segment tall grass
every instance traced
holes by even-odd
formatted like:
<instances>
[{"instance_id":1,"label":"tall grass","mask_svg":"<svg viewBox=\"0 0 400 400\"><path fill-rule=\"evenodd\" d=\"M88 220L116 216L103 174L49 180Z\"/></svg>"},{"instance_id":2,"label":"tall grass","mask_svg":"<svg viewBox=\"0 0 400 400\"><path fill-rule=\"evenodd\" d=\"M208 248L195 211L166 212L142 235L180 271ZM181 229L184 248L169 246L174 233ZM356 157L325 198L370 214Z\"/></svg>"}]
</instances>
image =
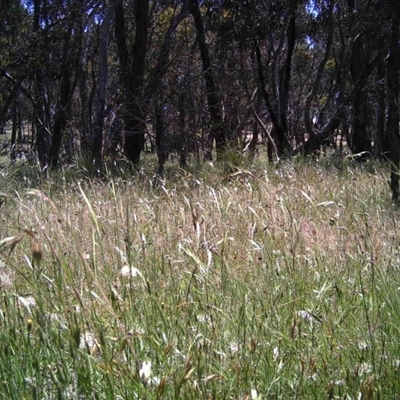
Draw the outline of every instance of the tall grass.
<instances>
[{"instance_id":1,"label":"tall grass","mask_svg":"<svg viewBox=\"0 0 400 400\"><path fill-rule=\"evenodd\" d=\"M349 399L396 398L400 392L400 325L398 211L391 206L385 170L378 166L358 167L341 164L340 168L290 164L275 168L253 167L246 170L209 164L201 171L184 172L166 168L167 181L156 187L142 174L128 180L116 178L104 181L70 180L62 176L45 179L41 189L9 188L0 213L1 264L0 271L0 397L10 399L182 399L241 399L338 398ZM42 258L32 255L32 243L40 247Z\"/></svg>"}]
</instances>

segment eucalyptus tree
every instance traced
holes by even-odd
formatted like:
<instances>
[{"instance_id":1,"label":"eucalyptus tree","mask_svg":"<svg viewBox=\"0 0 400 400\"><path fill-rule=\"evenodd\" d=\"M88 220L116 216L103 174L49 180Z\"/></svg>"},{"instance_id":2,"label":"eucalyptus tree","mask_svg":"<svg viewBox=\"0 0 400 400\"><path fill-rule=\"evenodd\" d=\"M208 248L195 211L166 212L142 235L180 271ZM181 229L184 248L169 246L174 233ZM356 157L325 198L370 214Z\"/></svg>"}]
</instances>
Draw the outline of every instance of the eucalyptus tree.
<instances>
[{"instance_id":1,"label":"eucalyptus tree","mask_svg":"<svg viewBox=\"0 0 400 400\"><path fill-rule=\"evenodd\" d=\"M325 49L322 56L317 57L318 67L314 75L314 81L309 90L304 113L305 126L310 138L303 148L306 154L312 153L336 131L340 130L345 135L349 148L362 159L374 153L372 144L377 142L374 127L375 122L371 115L372 106L378 107L374 93L380 93L380 107L384 107L382 84L385 78L384 60L388 51L388 9L387 4L365 0L321 0L310 3L316 11L310 15L316 29L310 31L309 39L313 44L312 52L317 55L321 48ZM384 112L381 108L379 136L382 136L383 129L382 124ZM319 115L317 126L312 123L312 115Z\"/></svg>"},{"instance_id":2,"label":"eucalyptus tree","mask_svg":"<svg viewBox=\"0 0 400 400\"><path fill-rule=\"evenodd\" d=\"M113 0L115 9L115 37L117 45L120 65L120 75L124 93L124 112L123 117L125 126L124 145L125 156L136 166L139 162L141 153L144 147L146 123L146 118L149 108L149 103L160 81L164 75L169 65L169 54L176 30L181 21L186 17L188 10L187 0L183 1L182 4L175 3L166 5L148 0L133 0L131 4L133 9L133 19L127 22L126 13L126 6L122 0ZM156 57L156 63L150 71L146 66L146 58L148 54L153 26L150 22L157 18L157 13L167 7L171 7L174 11ZM130 44L129 29L134 30L134 41Z\"/></svg>"},{"instance_id":3,"label":"eucalyptus tree","mask_svg":"<svg viewBox=\"0 0 400 400\"><path fill-rule=\"evenodd\" d=\"M217 86L215 80L214 74L208 47L206 41L205 31L199 3L199 0L189 0L189 7L197 32L197 41L199 46L201 57L209 111L210 117L210 127L207 150L205 156L206 159L211 159L211 151L215 139L217 153L221 154L224 150L227 144L222 114L221 101Z\"/></svg>"},{"instance_id":4,"label":"eucalyptus tree","mask_svg":"<svg viewBox=\"0 0 400 400\"><path fill-rule=\"evenodd\" d=\"M26 53L26 43L29 37L29 16L26 9L22 5L20 0L5 0L0 3L0 46L1 50L0 55L0 134L5 133L4 128L7 116L11 114L14 122L17 122L18 118L15 114L20 109L23 98L20 93L25 90L26 80L28 73ZM16 144L13 139L11 145Z\"/></svg>"},{"instance_id":5,"label":"eucalyptus tree","mask_svg":"<svg viewBox=\"0 0 400 400\"><path fill-rule=\"evenodd\" d=\"M108 75L108 52L109 32L109 28L113 19L114 13L114 6L106 1L104 1L103 8L103 18L100 24L99 35L98 78L96 102L97 100L96 112L94 118L91 149L92 153L91 159L96 163L97 167L101 166L102 158L103 133L105 116L106 94Z\"/></svg>"},{"instance_id":6,"label":"eucalyptus tree","mask_svg":"<svg viewBox=\"0 0 400 400\"><path fill-rule=\"evenodd\" d=\"M82 46L82 40L87 25L86 20L88 13L95 8L95 2L90 3L85 0L74 1L62 0L33 0L33 4L27 3L28 9L32 16L32 37L29 52L29 66L32 72L30 77L31 83L30 90L34 115L34 125L36 129L36 149L41 166L49 165L55 168L58 164L61 148L64 142L69 141L71 133L67 126L71 122L75 90L79 76L79 63Z\"/></svg>"},{"instance_id":7,"label":"eucalyptus tree","mask_svg":"<svg viewBox=\"0 0 400 400\"><path fill-rule=\"evenodd\" d=\"M371 102L369 94L374 84L371 80L373 71L376 69L378 63L387 52L388 35L387 24L388 9L380 2L362 1L348 0L347 5L349 29L348 27L348 33L350 40L350 69L353 86L351 103L353 112L352 121L353 130L352 135L352 150L356 153L372 154L372 140L370 114L370 106Z\"/></svg>"},{"instance_id":8,"label":"eucalyptus tree","mask_svg":"<svg viewBox=\"0 0 400 400\"><path fill-rule=\"evenodd\" d=\"M387 82L388 100L387 123L387 135L390 140L391 146L390 156L391 166L391 178L390 183L393 201L398 204L400 202L399 179L400 148L399 127L400 120L399 111L400 89L400 50L399 46L400 28L400 12L397 0L390 0L391 19L390 36L390 49L387 62Z\"/></svg>"},{"instance_id":9,"label":"eucalyptus tree","mask_svg":"<svg viewBox=\"0 0 400 400\"><path fill-rule=\"evenodd\" d=\"M276 142L278 156L288 156L291 152L288 127L288 109L290 82L292 69L292 58L296 42L296 22L298 14L299 1L284 2L276 1L260 4L260 14L265 21L257 21L252 39L255 52L259 82L259 86L270 116L273 128L273 136Z\"/></svg>"},{"instance_id":10,"label":"eucalyptus tree","mask_svg":"<svg viewBox=\"0 0 400 400\"><path fill-rule=\"evenodd\" d=\"M270 121L273 131L267 135L270 147L275 149L279 157L291 155L291 148L288 116L289 110L290 92L294 52L297 44L303 35L302 31L297 29L301 21L304 10L304 2L299 0L293 1L282 1L278 0L266 1L256 0L258 1L226 1L222 2L220 33L226 40L232 40L237 48L237 58L239 59L241 71L238 73L243 84L242 98L247 98L247 109L253 116L255 111L253 102L257 102L259 97L250 95L257 89L266 107L269 121L263 121L259 118L255 117L264 132L268 132L265 125Z\"/></svg>"},{"instance_id":11,"label":"eucalyptus tree","mask_svg":"<svg viewBox=\"0 0 400 400\"><path fill-rule=\"evenodd\" d=\"M59 156L63 135L67 136L72 133L66 129L71 117L73 96L78 82L78 69L80 56L80 52L82 48L82 41L85 25L82 20L82 15L85 15L86 9L86 5L84 0L59 5L54 11L55 15L51 19L56 19L61 7L62 12L65 12L66 18L64 28L61 32L57 32L56 36L61 45L59 49L55 46L56 53L59 57L58 62L54 63L58 67L56 71L59 75L59 85L55 94L54 113L51 135L52 135L51 142L49 149L49 162L52 167L57 167L59 160Z\"/></svg>"}]
</instances>

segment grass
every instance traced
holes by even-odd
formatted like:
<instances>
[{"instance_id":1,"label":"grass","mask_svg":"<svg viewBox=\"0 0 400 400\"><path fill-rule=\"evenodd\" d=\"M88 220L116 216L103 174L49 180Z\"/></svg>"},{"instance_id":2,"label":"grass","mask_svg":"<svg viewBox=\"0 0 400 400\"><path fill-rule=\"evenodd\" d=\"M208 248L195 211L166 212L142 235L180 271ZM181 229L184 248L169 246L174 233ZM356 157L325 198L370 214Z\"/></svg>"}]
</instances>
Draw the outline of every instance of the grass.
<instances>
[{"instance_id":1,"label":"grass","mask_svg":"<svg viewBox=\"0 0 400 400\"><path fill-rule=\"evenodd\" d=\"M45 180L32 174L29 181L18 178L24 174L10 170L3 173L7 196L0 211L1 264L0 271L0 397L10 399L275 399L374 399L397 399L400 392L400 300L398 212L391 204L386 167L374 165L358 166L343 164L337 167L294 163L273 167L256 165L243 170L209 164L190 173L167 167L165 184L154 188L146 172L127 179L118 178L105 180L69 179L62 173Z\"/></svg>"}]
</instances>

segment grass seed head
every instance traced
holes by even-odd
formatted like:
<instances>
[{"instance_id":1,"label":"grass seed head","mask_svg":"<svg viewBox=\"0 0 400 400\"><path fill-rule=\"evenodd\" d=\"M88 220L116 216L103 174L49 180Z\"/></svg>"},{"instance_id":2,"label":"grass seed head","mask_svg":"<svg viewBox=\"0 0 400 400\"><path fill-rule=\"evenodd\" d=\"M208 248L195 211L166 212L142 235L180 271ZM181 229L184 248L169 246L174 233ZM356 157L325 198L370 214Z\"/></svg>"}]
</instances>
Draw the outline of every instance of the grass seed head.
<instances>
[{"instance_id":1,"label":"grass seed head","mask_svg":"<svg viewBox=\"0 0 400 400\"><path fill-rule=\"evenodd\" d=\"M27 328L28 332L31 332L32 328L33 321L31 320L33 319L27 319Z\"/></svg>"},{"instance_id":2,"label":"grass seed head","mask_svg":"<svg viewBox=\"0 0 400 400\"><path fill-rule=\"evenodd\" d=\"M40 264L41 260L42 262L43 255L41 243L36 240L34 240L32 241L31 250L33 259L36 264Z\"/></svg>"}]
</instances>

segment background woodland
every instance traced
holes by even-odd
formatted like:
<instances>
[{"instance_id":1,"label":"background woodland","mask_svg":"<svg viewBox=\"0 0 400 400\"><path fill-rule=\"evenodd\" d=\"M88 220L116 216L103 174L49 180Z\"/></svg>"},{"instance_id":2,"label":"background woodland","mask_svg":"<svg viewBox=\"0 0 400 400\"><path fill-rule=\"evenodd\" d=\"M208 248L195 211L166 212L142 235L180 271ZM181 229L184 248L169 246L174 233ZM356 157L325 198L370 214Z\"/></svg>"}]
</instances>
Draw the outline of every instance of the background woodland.
<instances>
[{"instance_id":1,"label":"background woodland","mask_svg":"<svg viewBox=\"0 0 400 400\"><path fill-rule=\"evenodd\" d=\"M352 154L363 160L373 157L391 161L392 169L391 184L394 201L399 197L397 169L400 157L399 132L399 9L397 0L315 0L225 1L209 0L161 1L139 0L2 0L0 10L0 127L4 134L7 121L11 129L10 140L2 140L2 152L14 160L22 155L34 156L42 168L74 163L78 157L100 170L105 162L111 164L123 159L137 166L144 151L158 152L158 173L161 177L169 153L178 154L181 166L185 166L190 158L200 161L219 157L228 150L247 150L252 158L261 144L266 146L269 161L299 154L314 154L327 145L334 145L338 154Z\"/></svg>"}]
</instances>

